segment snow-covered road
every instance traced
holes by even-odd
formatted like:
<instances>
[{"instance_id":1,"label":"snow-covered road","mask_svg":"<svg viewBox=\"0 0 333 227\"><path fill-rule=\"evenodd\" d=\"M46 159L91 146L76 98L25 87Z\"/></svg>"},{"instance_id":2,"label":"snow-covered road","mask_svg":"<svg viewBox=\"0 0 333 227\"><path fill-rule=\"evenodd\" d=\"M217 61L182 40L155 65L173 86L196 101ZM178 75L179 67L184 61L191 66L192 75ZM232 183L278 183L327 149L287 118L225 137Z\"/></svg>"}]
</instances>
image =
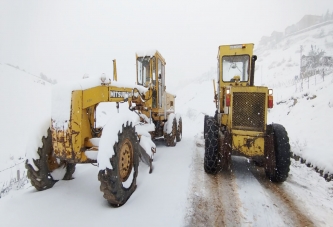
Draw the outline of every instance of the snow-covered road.
<instances>
[{"instance_id":1,"label":"snow-covered road","mask_svg":"<svg viewBox=\"0 0 333 227\"><path fill-rule=\"evenodd\" d=\"M264 172L246 159L241 157L233 157L232 171L227 173L220 173L214 176L206 174L203 169L203 157L204 153L202 133L193 138L185 137L175 148L166 147L162 141L156 141L158 151L154 160L154 170L152 174L148 174L148 167L140 162L137 189L125 205L119 208L111 208L103 197L99 189L100 184L97 178L98 168L89 164L78 165L74 176L75 180L57 182L54 187L46 191L38 192L31 186L25 189L10 192L10 194L1 199L0 208L2 223L6 226L38 226L45 223L49 226L78 226L112 225L117 226L170 226L333 226L333 188L314 171L302 164L293 161L289 178L282 184L274 184L266 179Z\"/></svg>"},{"instance_id":2,"label":"snow-covered road","mask_svg":"<svg viewBox=\"0 0 333 227\"><path fill-rule=\"evenodd\" d=\"M33 187L29 187L25 189L10 192L10 194L1 199L0 206L1 226L37 226L46 225L50 227L55 226L146 226L180 226L183 220L186 204L186 198L188 181L191 167L191 157L194 146L193 140L184 138L181 142L177 144L175 148L165 146L164 142L156 141L157 149L153 164L154 168L152 175L148 173L149 169L146 165L141 162L139 166L139 172L137 180L138 187L125 205L119 208L110 207L107 201L103 198L103 194L99 191L100 183L97 178L98 172L98 168L90 164L84 164L78 165L74 174L75 179L70 181L60 181L55 184L53 188L39 192Z\"/></svg>"},{"instance_id":3,"label":"snow-covered road","mask_svg":"<svg viewBox=\"0 0 333 227\"><path fill-rule=\"evenodd\" d=\"M246 158L233 156L232 159L232 167L230 172L223 172L216 175L209 175L205 173L203 168L204 150L203 146L204 142L202 136L198 136L196 143L197 145L194 155L194 161L192 171L190 187L192 192L188 194L188 208L185 218L185 225L188 226L333 226L333 206L326 201L333 201L333 187L329 188L329 184L319 177L317 173L292 159L291 173L287 181L281 184L276 184L269 181L266 177L263 168L258 167ZM322 188L327 188L329 193L326 193Z\"/></svg>"}]
</instances>

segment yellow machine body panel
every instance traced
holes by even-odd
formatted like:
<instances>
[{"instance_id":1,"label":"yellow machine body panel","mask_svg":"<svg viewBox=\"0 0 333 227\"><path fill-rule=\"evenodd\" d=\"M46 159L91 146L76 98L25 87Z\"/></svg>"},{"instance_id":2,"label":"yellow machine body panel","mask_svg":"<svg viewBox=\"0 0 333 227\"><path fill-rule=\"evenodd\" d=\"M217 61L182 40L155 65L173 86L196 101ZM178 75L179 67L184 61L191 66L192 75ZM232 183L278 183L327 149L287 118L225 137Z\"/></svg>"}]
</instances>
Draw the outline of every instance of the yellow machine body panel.
<instances>
[{"instance_id":1,"label":"yellow machine body panel","mask_svg":"<svg viewBox=\"0 0 333 227\"><path fill-rule=\"evenodd\" d=\"M245 155L248 157L264 156L264 139L262 136L260 137L256 135L251 136L249 135L240 135L238 134L234 131L232 134L232 139L233 143L232 146L233 154L241 155Z\"/></svg>"},{"instance_id":2,"label":"yellow machine body panel","mask_svg":"<svg viewBox=\"0 0 333 227\"><path fill-rule=\"evenodd\" d=\"M87 157L84 152L86 149L92 147L92 144L88 140L94 137L100 137L100 134L93 135L92 128L95 128L95 113L97 105L102 102L123 102L126 100L131 100L132 92L133 88L124 88L106 85L102 85L84 90L76 90L72 91L71 100L71 108L70 119L66 128L60 129L52 128L53 147L56 156L61 159L70 160L76 163L95 162Z\"/></svg>"}]
</instances>

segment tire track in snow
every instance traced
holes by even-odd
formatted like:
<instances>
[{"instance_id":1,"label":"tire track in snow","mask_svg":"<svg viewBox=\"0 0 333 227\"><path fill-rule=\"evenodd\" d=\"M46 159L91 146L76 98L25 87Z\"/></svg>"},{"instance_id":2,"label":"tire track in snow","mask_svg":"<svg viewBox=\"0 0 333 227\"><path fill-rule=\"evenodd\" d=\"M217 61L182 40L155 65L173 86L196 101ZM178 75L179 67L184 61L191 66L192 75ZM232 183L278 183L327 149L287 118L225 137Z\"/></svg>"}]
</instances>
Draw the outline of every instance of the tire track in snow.
<instances>
[{"instance_id":1,"label":"tire track in snow","mask_svg":"<svg viewBox=\"0 0 333 227\"><path fill-rule=\"evenodd\" d=\"M241 206L239 207L242 214L241 226L289 226L291 225L286 225L283 219L280 215L278 210L273 204L271 197L253 175L249 169L250 164L246 158L242 157L232 156L232 171L235 176L235 180Z\"/></svg>"},{"instance_id":2,"label":"tire track in snow","mask_svg":"<svg viewBox=\"0 0 333 227\"><path fill-rule=\"evenodd\" d=\"M288 191L284 185L271 182L267 179L263 168L258 168L254 165L250 166L250 170L254 176L259 182L267 191L272 198L274 198L274 203L273 205L277 207L281 216L282 216L286 225L293 226L308 226L306 227L316 226L311 219L307 214L305 210L298 206L294 200L292 195Z\"/></svg>"},{"instance_id":3,"label":"tire track in snow","mask_svg":"<svg viewBox=\"0 0 333 227\"><path fill-rule=\"evenodd\" d=\"M240 221L239 204L236 198L237 198L235 184L233 181L233 175L229 173L219 173L216 175L210 175L205 172L203 166L203 157L204 151L202 147L197 147L193 156L192 165L192 177L190 185L188 200L188 208L185 217L185 226L240 226Z\"/></svg>"},{"instance_id":4,"label":"tire track in snow","mask_svg":"<svg viewBox=\"0 0 333 227\"><path fill-rule=\"evenodd\" d=\"M193 155L192 164L192 172L189 186L187 211L184 220L185 226L314 226L313 222L307 217L306 213L297 206L288 192L283 188L283 184L275 184L267 180L263 168L257 168L244 157L232 157L232 172L222 172L215 175L210 175L205 172L203 167L204 151L201 140L197 145Z\"/></svg>"}]
</instances>

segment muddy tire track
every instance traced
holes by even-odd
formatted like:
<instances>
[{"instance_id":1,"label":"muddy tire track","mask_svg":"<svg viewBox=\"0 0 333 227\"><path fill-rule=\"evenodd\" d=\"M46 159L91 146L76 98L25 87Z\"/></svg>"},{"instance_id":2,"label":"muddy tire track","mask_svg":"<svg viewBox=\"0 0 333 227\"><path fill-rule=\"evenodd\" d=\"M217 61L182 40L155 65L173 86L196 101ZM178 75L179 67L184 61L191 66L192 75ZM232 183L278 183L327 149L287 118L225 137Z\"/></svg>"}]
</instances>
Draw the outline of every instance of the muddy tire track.
<instances>
[{"instance_id":1,"label":"muddy tire track","mask_svg":"<svg viewBox=\"0 0 333 227\"><path fill-rule=\"evenodd\" d=\"M230 173L225 172L212 175L207 174L204 170L203 157L204 150L200 147L196 147L195 154L192 163L192 178L190 184L187 212L185 216L185 226L240 226L240 216L239 207L240 203L238 200L236 185L234 181L234 176Z\"/></svg>"},{"instance_id":2,"label":"muddy tire track","mask_svg":"<svg viewBox=\"0 0 333 227\"><path fill-rule=\"evenodd\" d=\"M283 183L279 184L271 182L267 179L263 168L259 168L252 164L249 169L258 181L267 192L274 201L273 205L277 207L280 215L283 219L285 224L289 226L308 226L306 227L316 226L311 219L305 210L300 207L299 202L297 203L293 197L287 189Z\"/></svg>"}]
</instances>

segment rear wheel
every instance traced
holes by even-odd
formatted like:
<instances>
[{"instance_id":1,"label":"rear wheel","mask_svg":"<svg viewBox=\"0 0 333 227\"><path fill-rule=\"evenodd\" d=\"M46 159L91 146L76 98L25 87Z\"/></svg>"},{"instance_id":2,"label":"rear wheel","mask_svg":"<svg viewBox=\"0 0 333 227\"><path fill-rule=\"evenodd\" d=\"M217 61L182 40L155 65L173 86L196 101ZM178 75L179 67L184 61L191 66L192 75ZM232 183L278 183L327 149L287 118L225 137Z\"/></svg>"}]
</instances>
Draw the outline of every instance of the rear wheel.
<instances>
[{"instance_id":1,"label":"rear wheel","mask_svg":"<svg viewBox=\"0 0 333 227\"><path fill-rule=\"evenodd\" d=\"M139 145L138 140L137 134L135 133L135 129L132 125L127 123L128 124L122 126L122 132L118 132L118 142L115 142L113 148L114 154L111 158L110 161L112 169L107 168L99 171L98 180L101 182L100 189L104 194L104 198L109 202L109 204L115 207L119 207L125 204L137 187L136 183L136 179L138 174L139 159L137 150Z\"/></svg>"},{"instance_id":2,"label":"rear wheel","mask_svg":"<svg viewBox=\"0 0 333 227\"><path fill-rule=\"evenodd\" d=\"M164 139L165 137L166 145L169 146L176 146L177 140L176 136L177 132L177 125L176 118L173 118L171 122L170 121L170 117L167 122L167 124L172 124L172 129L170 133L165 132Z\"/></svg>"},{"instance_id":3,"label":"rear wheel","mask_svg":"<svg viewBox=\"0 0 333 227\"><path fill-rule=\"evenodd\" d=\"M268 136L265 142L265 145L267 142L267 146L265 146L265 154L267 162L266 161L265 168L266 175L272 182L283 182L287 179L290 168L291 161L290 160L291 155L290 150L289 138L287 133L285 129L282 125L278 124L273 124L268 126Z\"/></svg>"},{"instance_id":4,"label":"rear wheel","mask_svg":"<svg viewBox=\"0 0 333 227\"><path fill-rule=\"evenodd\" d=\"M206 173L212 174L216 174L220 169L219 165L220 159L219 151L218 149L219 145L218 140L218 132L219 130L217 122L212 118L207 119L207 135L205 139L205 147L204 164L204 168Z\"/></svg>"},{"instance_id":5,"label":"rear wheel","mask_svg":"<svg viewBox=\"0 0 333 227\"><path fill-rule=\"evenodd\" d=\"M180 117L178 121L178 124L176 138L176 142L180 142L182 138L182 118Z\"/></svg>"},{"instance_id":6,"label":"rear wheel","mask_svg":"<svg viewBox=\"0 0 333 227\"><path fill-rule=\"evenodd\" d=\"M51 188L59 180L55 180L52 176L52 172L56 170L60 170L61 169L66 168L63 180L69 180L73 179L72 176L75 170L75 164L72 164L65 161L58 161L55 157L53 153L52 139L51 135L51 131L52 130L48 129L48 136L46 137L43 136L42 141L43 145L42 148L38 148L37 152L39 156L39 159L33 160L32 159L33 163L29 163L29 160L27 160L25 166L27 170L27 175L30 180L32 185L39 191L45 190ZM35 170L34 165L36 168Z\"/></svg>"}]
</instances>

